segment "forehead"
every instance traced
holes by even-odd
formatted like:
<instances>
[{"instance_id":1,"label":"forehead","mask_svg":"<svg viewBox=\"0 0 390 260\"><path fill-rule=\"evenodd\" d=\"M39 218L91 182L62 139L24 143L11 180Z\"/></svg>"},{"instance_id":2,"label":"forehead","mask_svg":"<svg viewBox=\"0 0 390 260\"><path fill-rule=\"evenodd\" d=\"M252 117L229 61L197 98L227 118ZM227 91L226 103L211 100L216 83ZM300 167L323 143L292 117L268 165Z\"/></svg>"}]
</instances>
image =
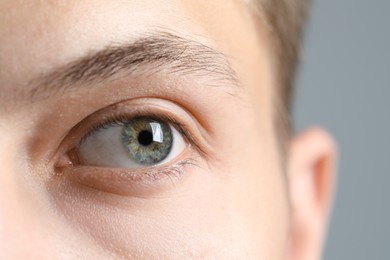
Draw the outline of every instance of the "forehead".
<instances>
[{"instance_id":1,"label":"forehead","mask_svg":"<svg viewBox=\"0 0 390 260\"><path fill-rule=\"evenodd\" d=\"M205 1L198 1L196 5L188 1L137 1L133 0L125 1L58 1L46 1L40 0L24 1L2 0L0 4L0 14L2 18L0 25L1 56L0 63L1 68L10 66L10 57L15 66L20 64L24 59L29 57L40 65L40 61L50 63L50 66L55 65L56 61L80 55L87 49L96 48L115 42L129 41L137 35L160 28L188 34L192 37L205 35L207 30L212 35L216 25L227 22L217 17L214 12L224 9L230 21L240 20L238 10L233 10L241 5L236 3L234 8L213 8L213 6L224 7L224 4L217 5L218 0L210 4ZM207 39L213 39L208 35Z\"/></svg>"},{"instance_id":2,"label":"forehead","mask_svg":"<svg viewBox=\"0 0 390 260\"><path fill-rule=\"evenodd\" d=\"M154 1L154 9L141 1L34 1L3 1L0 7L1 16L6 18L0 25L1 44L0 53L0 67L4 73L6 68L17 68L17 74L29 74L55 66L79 56L92 49L97 49L111 43L119 43L123 41L129 41L137 35L149 30L151 26L163 26L168 28L169 24L180 18L177 11L173 10L176 6ZM8 71L4 76L11 75L13 71ZM166 13L166 16L161 16L158 11Z\"/></svg>"},{"instance_id":3,"label":"forehead","mask_svg":"<svg viewBox=\"0 0 390 260\"><path fill-rule=\"evenodd\" d=\"M93 50L98 50L109 45L129 42L156 30L168 31L202 43L224 53L229 57L238 75L243 75L243 82L248 72L247 67L260 69L268 67L267 51L254 53L253 49L264 49L266 45L266 37L258 29L244 2L240 0L218 0L210 1L204 0L194 1L190 0L170 1L139 1L135 0L121 1L88 0L84 1L36 0L0 0L0 15L4 21L0 25L0 94L1 99L7 98L5 94L12 90L29 88L28 83L36 76L44 73L78 58ZM245 85L258 84L252 81Z\"/></svg>"}]
</instances>

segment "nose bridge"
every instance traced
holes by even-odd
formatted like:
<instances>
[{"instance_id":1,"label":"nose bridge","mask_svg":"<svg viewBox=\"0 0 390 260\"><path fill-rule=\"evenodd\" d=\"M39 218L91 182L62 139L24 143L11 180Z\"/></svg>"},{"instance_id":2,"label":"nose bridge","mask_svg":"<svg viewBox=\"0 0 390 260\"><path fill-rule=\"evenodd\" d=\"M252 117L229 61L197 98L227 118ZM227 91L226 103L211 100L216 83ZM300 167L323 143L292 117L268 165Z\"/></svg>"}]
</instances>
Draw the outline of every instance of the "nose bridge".
<instances>
[{"instance_id":1,"label":"nose bridge","mask_svg":"<svg viewBox=\"0 0 390 260\"><path fill-rule=\"evenodd\" d=\"M89 252L84 248L93 248L103 253L95 244L91 238L68 225L66 220L57 210L56 205L51 199L51 193L46 188L43 178L39 177L34 172L34 163L30 164L31 159L24 143L28 143L22 138L20 133L12 132L12 129L2 129L0 121L0 259L41 259L74 258L77 256L78 252ZM71 257L74 252L75 257Z\"/></svg>"},{"instance_id":2,"label":"nose bridge","mask_svg":"<svg viewBox=\"0 0 390 260\"><path fill-rule=\"evenodd\" d=\"M8 175L13 173L4 168L4 165L1 166L0 183L0 250L1 248L0 256L4 255L8 256L12 253L16 253L15 244L19 243L21 245L25 244L26 234L31 232L28 224L24 216L28 215L21 202L21 194L20 190L16 184L16 180Z\"/></svg>"},{"instance_id":3,"label":"nose bridge","mask_svg":"<svg viewBox=\"0 0 390 260\"><path fill-rule=\"evenodd\" d=\"M30 254L31 244L38 244L34 240L34 236L36 229L36 214L33 213L34 197L28 184L28 172L23 172L21 163L18 159L17 145L13 142L11 138L7 138L4 134L0 133L0 162L0 258L24 257Z\"/></svg>"}]
</instances>

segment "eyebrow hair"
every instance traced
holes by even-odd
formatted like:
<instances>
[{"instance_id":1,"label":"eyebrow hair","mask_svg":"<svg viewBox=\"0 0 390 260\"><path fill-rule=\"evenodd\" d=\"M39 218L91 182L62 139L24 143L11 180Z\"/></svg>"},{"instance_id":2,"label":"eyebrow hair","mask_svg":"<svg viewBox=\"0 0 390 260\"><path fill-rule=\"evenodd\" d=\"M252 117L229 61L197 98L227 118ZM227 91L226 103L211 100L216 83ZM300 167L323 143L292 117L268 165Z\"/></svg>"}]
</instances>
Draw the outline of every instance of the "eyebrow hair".
<instances>
[{"instance_id":1,"label":"eyebrow hair","mask_svg":"<svg viewBox=\"0 0 390 260\"><path fill-rule=\"evenodd\" d=\"M236 86L240 85L238 79L227 58L224 54L202 43L175 35L171 33L159 32L146 37L142 37L131 43L123 45L109 46L101 50L89 53L85 56L77 59L65 65L55 69L47 74L38 76L29 83L34 86L29 92L29 100L43 99L47 98L59 92L64 93L80 86L75 83L82 83L88 86L98 81L106 80L124 72L129 73L133 73L137 71L145 72L149 74L158 72L163 69L172 74L203 76L208 76L217 82L224 82ZM148 66L146 71L142 70L142 66Z\"/></svg>"}]
</instances>

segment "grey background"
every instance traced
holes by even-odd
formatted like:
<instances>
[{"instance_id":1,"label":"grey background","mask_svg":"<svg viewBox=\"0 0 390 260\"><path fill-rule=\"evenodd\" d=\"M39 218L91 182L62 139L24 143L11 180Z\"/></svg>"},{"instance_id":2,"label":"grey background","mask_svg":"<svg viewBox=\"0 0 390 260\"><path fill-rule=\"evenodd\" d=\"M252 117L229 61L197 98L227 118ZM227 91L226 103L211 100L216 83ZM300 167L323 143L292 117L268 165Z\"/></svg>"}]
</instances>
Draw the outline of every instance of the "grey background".
<instances>
[{"instance_id":1,"label":"grey background","mask_svg":"<svg viewBox=\"0 0 390 260\"><path fill-rule=\"evenodd\" d=\"M300 130L313 124L323 126L333 134L339 143L340 154L338 191L324 259L390 259L390 208L389 204L390 190L390 73L390 0L315 0L313 6L305 40L301 71L298 79L294 115L296 129Z\"/></svg>"}]
</instances>

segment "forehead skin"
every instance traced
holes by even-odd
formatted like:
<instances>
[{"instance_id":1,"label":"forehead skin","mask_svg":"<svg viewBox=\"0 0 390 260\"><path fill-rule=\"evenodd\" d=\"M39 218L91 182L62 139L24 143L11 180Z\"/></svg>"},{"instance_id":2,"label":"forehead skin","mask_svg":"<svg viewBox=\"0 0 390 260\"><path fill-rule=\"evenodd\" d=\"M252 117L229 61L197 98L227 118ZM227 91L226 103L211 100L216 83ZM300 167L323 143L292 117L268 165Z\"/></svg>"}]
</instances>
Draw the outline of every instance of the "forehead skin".
<instances>
[{"instance_id":1,"label":"forehead skin","mask_svg":"<svg viewBox=\"0 0 390 260\"><path fill-rule=\"evenodd\" d=\"M96 220L95 226L79 216L68 216L66 221L57 216L70 214L71 206L57 198L47 204L36 202L42 209L42 215L33 217L37 227L28 227L31 234L43 234L51 239L45 242L38 241L30 247L41 248L47 255L56 254L63 248L83 249L82 256L93 256L92 249L103 248L104 253L111 251L117 256L131 256L139 258L156 257L160 253L164 256L175 259L186 257L227 259L245 256L258 259L282 259L286 245L288 218L283 179L272 120L273 110L272 100L274 83L270 59L271 52L267 40L267 35L256 24L243 1L225 0L138 1L92 0L78 1L0 0L0 103L0 123L3 137L0 141L3 147L13 145L16 152L30 136L18 136L13 127L21 126L24 118L31 118L30 126L43 115L54 113L62 114L62 109L68 106L68 101L81 106L81 110L107 95L108 91L96 93L95 97L83 100L74 93L68 98L31 102L18 96L28 91L32 79L83 56L87 53L114 44L129 43L144 35L160 30L202 43L225 54L238 77L241 84L234 97L227 97L216 90L190 93L193 99L206 99L205 92L219 102L204 105L216 115L208 115L215 124L214 128L225 129L216 139L218 163L211 163L212 174L221 176L223 184L205 184L198 180L196 184L205 187L197 192L195 183L187 200L180 198L167 202L168 208L166 215L153 222L151 217L144 222L138 218L126 215L129 209L116 212L114 220ZM43 220L57 229L56 236L51 236L50 229L39 228ZM81 206L77 210L90 210L96 215L105 214L103 209ZM49 203L57 203L57 208L63 213L54 213L49 210ZM114 231L96 228L96 223L110 225ZM178 221L172 221L173 215L179 213L178 205L183 208ZM30 220L15 218L14 225L20 225ZM84 223L86 228L81 232L74 222ZM67 118L65 113L63 123L76 121ZM73 239L63 240L62 234ZM16 147L11 141L19 139ZM246 135L239 134L245 127ZM0 212L0 217L11 214ZM1 151L2 156L13 157ZM201 116L208 114L199 110ZM156 212L155 208L146 212ZM122 230L132 230L126 234ZM14 203L19 204L15 196Z\"/></svg>"},{"instance_id":2,"label":"forehead skin","mask_svg":"<svg viewBox=\"0 0 390 260\"><path fill-rule=\"evenodd\" d=\"M252 67L259 71L265 71L265 75L261 75L262 81L273 86L272 79L266 74L270 67L268 55L266 37L255 25L245 5L239 1L212 2L202 1L195 3L188 1L156 1L148 4L143 1L110 1L109 5L106 1L4 1L0 2L0 13L3 21L0 25L2 47L0 51L0 70L2 89L24 87L29 79L20 75L28 75L33 76L85 54L86 52L112 44L130 41L140 35L158 29L175 32L179 34L213 46L233 59L231 63L246 63L247 66L235 67L239 75L248 75L247 68ZM255 46L264 48L265 52L253 51ZM256 98L265 97L271 93L263 93ZM254 80L243 85L259 84ZM242 77L242 80L250 80L249 77ZM269 102L264 98L260 103ZM270 89L262 88L263 92Z\"/></svg>"}]
</instances>

